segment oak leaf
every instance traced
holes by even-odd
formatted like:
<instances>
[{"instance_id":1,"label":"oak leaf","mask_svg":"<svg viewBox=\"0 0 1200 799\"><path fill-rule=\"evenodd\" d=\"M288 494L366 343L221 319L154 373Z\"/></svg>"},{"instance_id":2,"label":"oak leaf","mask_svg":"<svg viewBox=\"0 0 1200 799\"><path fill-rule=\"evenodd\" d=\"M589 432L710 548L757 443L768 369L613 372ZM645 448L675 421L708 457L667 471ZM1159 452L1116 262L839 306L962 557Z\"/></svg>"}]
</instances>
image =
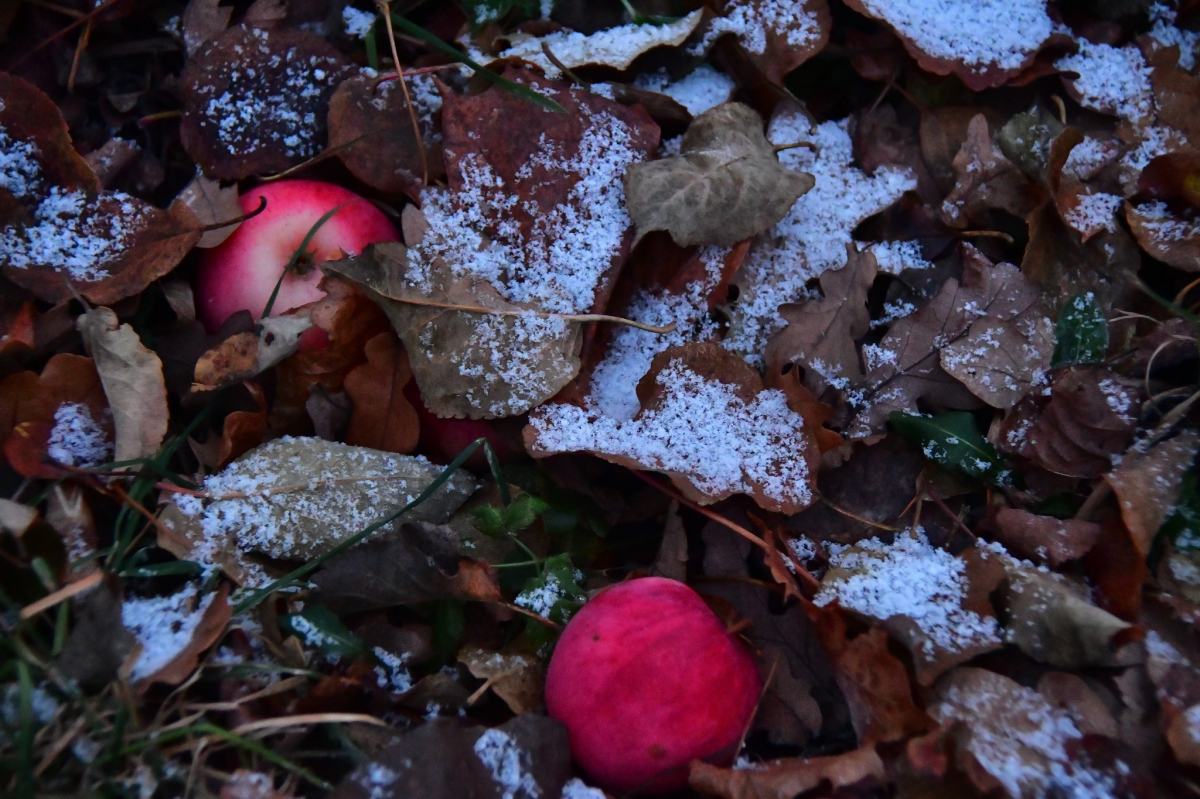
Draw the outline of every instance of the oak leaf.
<instances>
[{"instance_id":1,"label":"oak leaf","mask_svg":"<svg viewBox=\"0 0 1200 799\"><path fill-rule=\"evenodd\" d=\"M624 179L628 209L637 229L639 239L651 230L668 230L676 243L685 246L700 244L729 245L761 233L782 219L798 198L814 186L813 176L784 167L763 133L762 120L754 110L740 103L725 103L697 117L684 135L679 156L629 166Z\"/></svg>"}]
</instances>

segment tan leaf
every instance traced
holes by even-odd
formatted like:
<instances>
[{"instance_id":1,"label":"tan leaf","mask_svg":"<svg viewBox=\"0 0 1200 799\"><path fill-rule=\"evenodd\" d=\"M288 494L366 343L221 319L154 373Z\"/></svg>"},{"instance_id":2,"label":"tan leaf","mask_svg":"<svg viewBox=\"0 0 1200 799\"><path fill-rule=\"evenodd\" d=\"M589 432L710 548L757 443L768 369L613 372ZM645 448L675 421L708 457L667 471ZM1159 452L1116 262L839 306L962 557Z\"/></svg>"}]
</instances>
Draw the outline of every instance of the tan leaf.
<instances>
[{"instance_id":1,"label":"tan leaf","mask_svg":"<svg viewBox=\"0 0 1200 799\"><path fill-rule=\"evenodd\" d=\"M130 324L121 325L113 311L104 307L98 307L86 312L77 319L77 325L89 353L93 358L113 414L115 433L115 460L121 461L154 456L167 432L169 412L161 362L155 354L143 346Z\"/></svg>"},{"instance_id":2,"label":"tan leaf","mask_svg":"<svg viewBox=\"0 0 1200 799\"><path fill-rule=\"evenodd\" d=\"M195 366L192 391L210 391L226 387L261 374L297 351L302 334L314 325L308 314L285 314L264 318L258 322L259 333L237 333L201 355Z\"/></svg>"},{"instance_id":3,"label":"tan leaf","mask_svg":"<svg viewBox=\"0 0 1200 799\"><path fill-rule=\"evenodd\" d=\"M651 575L662 576L682 582L686 582L687 573L688 549L686 532L679 511L678 501L673 499L668 509L663 536L655 562L651 570Z\"/></svg>"},{"instance_id":4,"label":"tan leaf","mask_svg":"<svg viewBox=\"0 0 1200 799\"><path fill-rule=\"evenodd\" d=\"M374 299L386 313L404 344L426 408L442 416L488 418L521 414L547 400L579 373L580 323L524 311L532 310L528 304L507 303L488 281L457 275L446 262L438 260L428 276L432 289L407 281L404 276L410 264L407 248L397 243L374 245L365 255L324 264L325 273L346 279ZM432 307L429 302L493 310L496 314Z\"/></svg>"},{"instance_id":5,"label":"tan leaf","mask_svg":"<svg viewBox=\"0 0 1200 799\"><path fill-rule=\"evenodd\" d=\"M845 788L867 781L883 781L886 777L885 766L873 746L866 746L844 754L810 758L794 758L775 760L746 769L728 769L716 767L700 761L693 761L688 784L701 795L725 799L790 799L827 783L834 789Z\"/></svg>"},{"instance_id":6,"label":"tan leaf","mask_svg":"<svg viewBox=\"0 0 1200 799\"><path fill-rule=\"evenodd\" d=\"M491 690L505 702L513 713L518 714L533 712L541 705L545 679L543 662L531 654L514 651L495 652L475 647L465 647L458 652L457 660L466 665L473 676L486 680Z\"/></svg>"},{"instance_id":7,"label":"tan leaf","mask_svg":"<svg viewBox=\"0 0 1200 799\"><path fill-rule=\"evenodd\" d=\"M198 173L179 195L178 199L188 206L201 225L211 225L228 220L234 219L243 215L236 183L222 188L219 182ZM216 247L224 241L236 230L240 223L235 223L219 228L205 231L200 237L195 246L206 249Z\"/></svg>"},{"instance_id":8,"label":"tan leaf","mask_svg":"<svg viewBox=\"0 0 1200 799\"><path fill-rule=\"evenodd\" d=\"M1162 524L1174 508L1183 478L1190 468L1200 444L1200 435L1191 430L1185 430L1172 439L1158 443L1144 451L1132 450L1126 453L1120 464L1106 478L1118 498L1122 516L1133 540L1144 557L1148 554L1155 536Z\"/></svg>"},{"instance_id":9,"label":"tan leaf","mask_svg":"<svg viewBox=\"0 0 1200 799\"><path fill-rule=\"evenodd\" d=\"M196 669L200 656L223 635L232 616L232 607L228 601L230 586L224 583L203 612L188 641L168 662L140 681L140 689L145 692L153 683L164 683L168 685L178 685L188 678Z\"/></svg>"},{"instance_id":10,"label":"tan leaf","mask_svg":"<svg viewBox=\"0 0 1200 799\"><path fill-rule=\"evenodd\" d=\"M1036 385L1044 382L1055 347L1054 326L1047 317L1038 314L1013 321L984 317L972 323L965 336L943 348L940 355L941 366L966 386L971 392L991 406L1002 409L1012 407Z\"/></svg>"},{"instance_id":11,"label":"tan leaf","mask_svg":"<svg viewBox=\"0 0 1200 799\"><path fill-rule=\"evenodd\" d=\"M734 353L715 343L695 343L669 349L657 355L639 385L640 411L632 420L622 421L571 405L550 405L534 410L524 434L527 448L536 458L563 452L588 452L631 468L665 472L690 499L711 504L738 492L750 495L762 508L792 514L813 502L812 488L819 454L802 418L788 407L784 393L764 388L759 374Z\"/></svg>"},{"instance_id":12,"label":"tan leaf","mask_svg":"<svg viewBox=\"0 0 1200 799\"><path fill-rule=\"evenodd\" d=\"M626 205L637 228L637 240L652 230L668 230L676 243L685 246L700 244L730 245L763 232L782 219L798 198L814 186L812 175L791 170L781 164L763 133L763 121L754 110L740 103L725 103L697 117L684 135L679 156L646 163L631 164L625 174Z\"/></svg>"},{"instance_id":13,"label":"tan leaf","mask_svg":"<svg viewBox=\"0 0 1200 799\"><path fill-rule=\"evenodd\" d=\"M19 537L27 530L37 517L37 509L8 499L0 498L0 529L13 535Z\"/></svg>"},{"instance_id":14,"label":"tan leaf","mask_svg":"<svg viewBox=\"0 0 1200 799\"><path fill-rule=\"evenodd\" d=\"M995 520L995 538L1009 550L1018 556L1057 567L1068 561L1076 560L1086 554L1100 536L1100 526L1096 523L1074 519L1063 519L1039 515L1018 508L1004 508L998 511Z\"/></svg>"},{"instance_id":15,"label":"tan leaf","mask_svg":"<svg viewBox=\"0 0 1200 799\"><path fill-rule=\"evenodd\" d=\"M681 45L701 22L702 12L698 10L669 23L660 25L627 24L587 35L571 31L562 31L539 37L521 33L511 34L508 38L510 45L499 54L499 58L519 58L541 67L549 78L561 77L561 69L544 54L543 47L548 47L558 62L570 69L593 65L612 67L618 70L627 69L637 57L656 47Z\"/></svg>"},{"instance_id":16,"label":"tan leaf","mask_svg":"<svg viewBox=\"0 0 1200 799\"><path fill-rule=\"evenodd\" d=\"M802 303L781 305L779 314L789 325L769 341L766 353L768 368L773 373L779 373L783 363L790 363L804 367L804 383L818 397L829 384L830 379L859 383L863 377L856 341L862 338L870 329L870 316L867 307L867 296L877 273L876 259L870 252L861 252L853 245L848 245L846 267L823 272L820 281L823 298Z\"/></svg>"},{"instance_id":17,"label":"tan leaf","mask_svg":"<svg viewBox=\"0 0 1200 799\"><path fill-rule=\"evenodd\" d=\"M859 742L865 745L900 740L929 728L929 718L914 703L908 673L901 661L888 650L888 635L882 628L873 628L846 643L836 655L835 677L845 697Z\"/></svg>"},{"instance_id":18,"label":"tan leaf","mask_svg":"<svg viewBox=\"0 0 1200 799\"><path fill-rule=\"evenodd\" d=\"M345 379L345 391L354 402L344 440L347 444L373 447L380 450L402 453L409 453L416 447L420 430L420 422L416 411L403 394L403 389L413 377L405 351L399 346L393 333L382 333L368 341L365 348L367 363L354 368Z\"/></svg>"},{"instance_id":19,"label":"tan leaf","mask_svg":"<svg viewBox=\"0 0 1200 799\"><path fill-rule=\"evenodd\" d=\"M1120 731L1116 720L1102 696L1095 691L1083 677L1067 672L1047 672L1038 680L1037 691L1052 705L1067 713L1080 731L1086 734L1094 734L1116 739L1120 737Z\"/></svg>"}]
</instances>

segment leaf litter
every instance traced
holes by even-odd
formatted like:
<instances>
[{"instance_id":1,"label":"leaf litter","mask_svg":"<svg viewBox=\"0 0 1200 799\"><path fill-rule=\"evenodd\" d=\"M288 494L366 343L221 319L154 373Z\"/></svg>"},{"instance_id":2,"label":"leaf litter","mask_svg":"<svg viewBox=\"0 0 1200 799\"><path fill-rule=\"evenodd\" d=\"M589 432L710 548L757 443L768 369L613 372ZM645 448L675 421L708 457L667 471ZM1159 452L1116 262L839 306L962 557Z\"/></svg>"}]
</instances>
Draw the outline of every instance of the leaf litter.
<instances>
[{"instance_id":1,"label":"leaf litter","mask_svg":"<svg viewBox=\"0 0 1200 799\"><path fill-rule=\"evenodd\" d=\"M379 10L367 2L26 5L0 17L0 315L1 577L7 609L0 647L0 782L6 795L407 796L600 797L570 759L566 729L544 715L543 674L559 631L599 589L656 572L698 587L723 622L752 648L767 688L739 751L690 765L690 791L715 797L921 795L1145 797L1185 792L1200 755L1200 510L1195 473L1198 231L1197 16L1191 3L1105 4L779 0L643 4L483 0ZM404 238L324 265L296 253L297 270L320 269L324 299L256 322L236 315L214 331L196 322L195 249L216 247L238 224L238 190L291 174L343 184L393 216Z\"/></svg>"}]
</instances>

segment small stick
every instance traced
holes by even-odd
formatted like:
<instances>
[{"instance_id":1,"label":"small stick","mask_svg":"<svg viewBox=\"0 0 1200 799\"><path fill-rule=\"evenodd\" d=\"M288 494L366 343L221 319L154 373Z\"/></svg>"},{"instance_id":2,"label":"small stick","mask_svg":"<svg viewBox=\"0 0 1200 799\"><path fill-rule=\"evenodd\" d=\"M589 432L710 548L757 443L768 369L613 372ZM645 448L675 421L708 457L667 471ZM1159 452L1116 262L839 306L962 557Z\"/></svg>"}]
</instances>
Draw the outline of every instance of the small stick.
<instances>
[{"instance_id":1,"label":"small stick","mask_svg":"<svg viewBox=\"0 0 1200 799\"><path fill-rule=\"evenodd\" d=\"M355 713L341 713L332 712L326 713L301 714L260 720L241 725L231 730L234 735L243 736L247 733L255 731L284 729L288 727L327 723L363 723L384 727L388 726L385 722L376 717L365 714Z\"/></svg>"},{"instance_id":2,"label":"small stick","mask_svg":"<svg viewBox=\"0 0 1200 799\"><path fill-rule=\"evenodd\" d=\"M528 314L544 318L559 318L567 321L586 322L609 322L628 326L654 333L663 334L674 332L677 323L661 326L657 326L605 314L567 314L528 310L505 310L441 302L437 301L394 296L380 293L380 296L399 302L422 306L477 313L504 316L519 316Z\"/></svg>"},{"instance_id":3,"label":"small stick","mask_svg":"<svg viewBox=\"0 0 1200 799\"><path fill-rule=\"evenodd\" d=\"M374 0L383 15L395 66L396 73L401 85L406 105L411 121L417 146L421 156L423 173L423 184L427 185L429 181L428 160L418 119L407 88L406 82L403 78L403 72L398 53L390 12L390 0Z\"/></svg>"},{"instance_id":4,"label":"small stick","mask_svg":"<svg viewBox=\"0 0 1200 799\"><path fill-rule=\"evenodd\" d=\"M27 620L71 597L87 591L100 583L104 576L102 572L96 571L77 581L71 583L22 609L19 615L22 620Z\"/></svg>"}]
</instances>

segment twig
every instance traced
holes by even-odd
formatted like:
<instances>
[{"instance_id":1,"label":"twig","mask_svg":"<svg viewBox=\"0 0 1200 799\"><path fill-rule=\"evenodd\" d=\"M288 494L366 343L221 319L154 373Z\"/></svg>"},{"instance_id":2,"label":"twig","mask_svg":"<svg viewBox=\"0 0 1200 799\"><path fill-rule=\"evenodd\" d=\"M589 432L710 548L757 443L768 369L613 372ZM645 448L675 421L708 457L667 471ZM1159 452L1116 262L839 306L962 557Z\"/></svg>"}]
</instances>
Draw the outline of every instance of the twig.
<instances>
[{"instance_id":1,"label":"twig","mask_svg":"<svg viewBox=\"0 0 1200 799\"><path fill-rule=\"evenodd\" d=\"M423 185L427 185L429 181L428 161L418 118L404 79L397 48L390 10L390 0L374 0L383 15L395 68L404 96L406 107L410 117L416 142L422 161Z\"/></svg>"},{"instance_id":2,"label":"twig","mask_svg":"<svg viewBox=\"0 0 1200 799\"><path fill-rule=\"evenodd\" d=\"M553 629L560 631L564 629L563 626L547 618L520 606L500 600L484 600L500 605L520 614L524 615L541 623Z\"/></svg>"},{"instance_id":3,"label":"twig","mask_svg":"<svg viewBox=\"0 0 1200 799\"><path fill-rule=\"evenodd\" d=\"M591 84L581 79L577 75L555 56L547 42L544 39L541 43L542 51L549 61L573 82L587 90L591 91Z\"/></svg>"},{"instance_id":4,"label":"twig","mask_svg":"<svg viewBox=\"0 0 1200 799\"><path fill-rule=\"evenodd\" d=\"M603 314L568 314L528 310L506 310L441 302L437 301L394 296L377 292L381 296L399 302L422 306L475 313L505 316L515 316L532 315L542 318L558 318L566 321L583 322L607 322L624 325L659 334L674 332L677 323L661 326L656 326L620 317Z\"/></svg>"},{"instance_id":5,"label":"twig","mask_svg":"<svg viewBox=\"0 0 1200 799\"><path fill-rule=\"evenodd\" d=\"M93 28L94 19L89 18L85 24L75 51L67 82L67 92L73 95L78 71L83 54L89 43Z\"/></svg>"},{"instance_id":6,"label":"twig","mask_svg":"<svg viewBox=\"0 0 1200 799\"><path fill-rule=\"evenodd\" d=\"M256 731L285 729L289 727L328 723L363 723L384 727L389 726L379 718L367 714L330 712L285 716L260 720L241 725L231 730L234 735L243 736L248 733Z\"/></svg>"},{"instance_id":7,"label":"twig","mask_svg":"<svg viewBox=\"0 0 1200 799\"><path fill-rule=\"evenodd\" d=\"M836 512L847 517L872 527L883 530L893 532L897 530L897 528L868 519L840 507L822 495L818 495L818 500ZM905 515L902 512L901 516Z\"/></svg>"},{"instance_id":8,"label":"twig","mask_svg":"<svg viewBox=\"0 0 1200 799\"><path fill-rule=\"evenodd\" d=\"M100 571L96 571L77 581L71 583L22 609L19 615L22 620L27 620L71 597L89 590L102 581L104 574Z\"/></svg>"},{"instance_id":9,"label":"twig","mask_svg":"<svg viewBox=\"0 0 1200 799\"><path fill-rule=\"evenodd\" d=\"M925 487L925 492L938 506L947 516L954 520L957 526L969 536L972 540L976 540L977 536L964 524L961 518L948 507L938 494L931 484L927 483Z\"/></svg>"}]
</instances>

